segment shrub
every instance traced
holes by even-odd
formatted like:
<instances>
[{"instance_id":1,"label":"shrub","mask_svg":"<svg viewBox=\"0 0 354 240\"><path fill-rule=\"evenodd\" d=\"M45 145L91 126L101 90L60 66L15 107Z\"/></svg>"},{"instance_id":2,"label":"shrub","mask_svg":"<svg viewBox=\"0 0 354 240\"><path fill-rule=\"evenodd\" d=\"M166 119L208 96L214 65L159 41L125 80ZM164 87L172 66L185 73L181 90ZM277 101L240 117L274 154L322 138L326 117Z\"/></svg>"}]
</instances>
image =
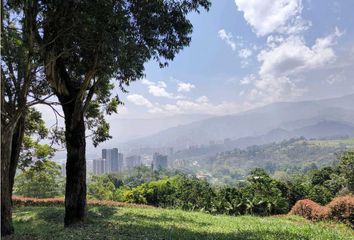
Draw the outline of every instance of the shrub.
<instances>
[{"instance_id":1,"label":"shrub","mask_svg":"<svg viewBox=\"0 0 354 240\"><path fill-rule=\"evenodd\" d=\"M337 197L333 199L330 203L325 206L322 206L313 201L308 199L300 200L293 206L290 213L293 214L299 215L311 220L320 220L329 219L344 222L354 226L354 196L349 195L347 196Z\"/></svg>"},{"instance_id":2,"label":"shrub","mask_svg":"<svg viewBox=\"0 0 354 240\"><path fill-rule=\"evenodd\" d=\"M305 199L303 200L299 200L292 208L290 212L292 214L294 214L299 215L311 220L321 220L328 219L329 214L329 210L328 207L324 207L309 199Z\"/></svg>"},{"instance_id":3,"label":"shrub","mask_svg":"<svg viewBox=\"0 0 354 240\"><path fill-rule=\"evenodd\" d=\"M354 228L354 196L344 196L342 197L338 197L336 198L327 205L329 209L329 215L331 219L335 219L336 220L345 222L351 224Z\"/></svg>"},{"instance_id":4,"label":"shrub","mask_svg":"<svg viewBox=\"0 0 354 240\"><path fill-rule=\"evenodd\" d=\"M64 198L33 198L23 197L13 196L12 199L13 204L16 206L60 206L60 207L64 206ZM106 200L88 200L87 203L91 206L125 206L143 208L152 208L153 206L139 204L135 204L123 202L119 202Z\"/></svg>"},{"instance_id":5,"label":"shrub","mask_svg":"<svg viewBox=\"0 0 354 240\"><path fill-rule=\"evenodd\" d=\"M64 198L60 197L56 198L41 198L43 199L37 198L21 197L13 196L12 199L13 204L17 206L64 206Z\"/></svg>"}]
</instances>

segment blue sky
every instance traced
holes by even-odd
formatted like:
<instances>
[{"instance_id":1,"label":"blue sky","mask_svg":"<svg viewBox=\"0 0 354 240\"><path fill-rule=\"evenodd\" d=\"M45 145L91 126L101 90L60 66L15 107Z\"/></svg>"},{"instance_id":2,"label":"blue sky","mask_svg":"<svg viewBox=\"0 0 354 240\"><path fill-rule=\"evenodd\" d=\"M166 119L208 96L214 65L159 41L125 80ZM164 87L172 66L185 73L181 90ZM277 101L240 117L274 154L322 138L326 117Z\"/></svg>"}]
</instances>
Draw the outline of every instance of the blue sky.
<instances>
[{"instance_id":1,"label":"blue sky","mask_svg":"<svg viewBox=\"0 0 354 240\"><path fill-rule=\"evenodd\" d=\"M194 28L191 45L178 54L173 62L166 68L160 69L156 62L146 63L146 78L131 84L128 89L129 93L120 95L125 104L120 113L120 117L147 117L151 116L198 113L220 115L235 113L274 102L281 101L295 101L340 96L354 92L353 68L354 64L354 1L350 0L332 1L310 0L221 0L213 1L210 11L189 15Z\"/></svg>"}]
</instances>

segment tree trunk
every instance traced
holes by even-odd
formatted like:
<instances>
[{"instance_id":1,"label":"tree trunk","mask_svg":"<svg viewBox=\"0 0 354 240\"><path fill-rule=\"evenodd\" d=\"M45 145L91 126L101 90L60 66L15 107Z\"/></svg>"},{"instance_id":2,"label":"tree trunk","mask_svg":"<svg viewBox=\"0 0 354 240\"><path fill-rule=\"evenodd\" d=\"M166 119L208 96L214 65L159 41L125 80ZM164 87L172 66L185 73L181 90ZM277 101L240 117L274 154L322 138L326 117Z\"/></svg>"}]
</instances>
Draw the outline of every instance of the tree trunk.
<instances>
[{"instance_id":1,"label":"tree trunk","mask_svg":"<svg viewBox=\"0 0 354 240\"><path fill-rule=\"evenodd\" d=\"M23 141L24 134L25 130L25 116L21 116L19 120L18 121L16 128L13 135L12 144L11 159L9 173L10 173L9 178L10 176L10 189L11 197L12 197L14 182L15 177L18 164L19 160L20 153Z\"/></svg>"},{"instance_id":2,"label":"tree trunk","mask_svg":"<svg viewBox=\"0 0 354 240\"><path fill-rule=\"evenodd\" d=\"M12 206L10 180L10 172L11 156L12 146L13 128L6 126L2 126L1 141L1 235L4 236L9 235L14 233L14 230L12 222Z\"/></svg>"},{"instance_id":3,"label":"tree trunk","mask_svg":"<svg viewBox=\"0 0 354 240\"><path fill-rule=\"evenodd\" d=\"M83 113L78 114L76 118L74 114L75 101L70 101L64 100L67 102L62 102L63 110L65 115L66 139L67 158L66 167L66 180L65 203L65 212L64 225L69 226L78 223L83 223L86 219L86 163L85 152L86 148L85 135L85 127Z\"/></svg>"}]
</instances>

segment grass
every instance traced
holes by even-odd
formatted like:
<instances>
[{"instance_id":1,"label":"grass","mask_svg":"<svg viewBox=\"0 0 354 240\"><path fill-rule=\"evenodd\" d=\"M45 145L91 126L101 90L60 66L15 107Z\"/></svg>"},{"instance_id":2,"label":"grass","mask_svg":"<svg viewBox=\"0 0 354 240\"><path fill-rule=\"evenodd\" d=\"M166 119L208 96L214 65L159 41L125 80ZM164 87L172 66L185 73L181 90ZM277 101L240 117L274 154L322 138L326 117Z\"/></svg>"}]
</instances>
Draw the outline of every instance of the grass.
<instances>
[{"instance_id":1,"label":"grass","mask_svg":"<svg viewBox=\"0 0 354 240\"><path fill-rule=\"evenodd\" d=\"M264 239L291 240L324 239L354 239L354 232L350 228L343 224L324 222L313 223L300 217L294 216L281 216L265 217L243 216L236 217L220 215L214 216L206 213L154 208L139 208L108 206L90 206L88 222L80 226L68 228L63 227L64 208L60 207L41 207L21 206L14 209L14 222L16 235L3 239L53 239L57 240L84 239L204 239L255 239L259 240Z\"/></svg>"}]
</instances>

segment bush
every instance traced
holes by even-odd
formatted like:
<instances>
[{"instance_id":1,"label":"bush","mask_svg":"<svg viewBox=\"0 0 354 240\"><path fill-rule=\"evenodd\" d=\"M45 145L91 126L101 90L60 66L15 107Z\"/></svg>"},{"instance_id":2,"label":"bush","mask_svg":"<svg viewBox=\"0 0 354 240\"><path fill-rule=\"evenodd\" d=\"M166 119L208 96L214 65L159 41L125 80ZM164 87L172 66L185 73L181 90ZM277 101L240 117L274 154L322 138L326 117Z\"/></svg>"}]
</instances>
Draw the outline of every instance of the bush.
<instances>
[{"instance_id":1,"label":"bush","mask_svg":"<svg viewBox=\"0 0 354 240\"><path fill-rule=\"evenodd\" d=\"M328 219L329 215L329 209L326 207L320 205L313 201L309 199L305 199L303 200L299 200L292 208L290 212L292 214L299 215L311 220L321 220Z\"/></svg>"},{"instance_id":2,"label":"bush","mask_svg":"<svg viewBox=\"0 0 354 240\"><path fill-rule=\"evenodd\" d=\"M331 202L327 205L329 209L329 215L331 219L335 219L336 220L345 222L351 224L354 228L354 196L345 196L341 197L337 197Z\"/></svg>"},{"instance_id":3,"label":"bush","mask_svg":"<svg viewBox=\"0 0 354 240\"><path fill-rule=\"evenodd\" d=\"M24 197L13 196L12 201L15 206L46 206L55 207L59 206L60 207L64 206L64 202L65 202L64 198L32 198ZM125 206L143 208L152 208L153 206L137 204L133 204L124 202L120 202L105 200L89 200L88 199L87 204L91 206Z\"/></svg>"},{"instance_id":4,"label":"bush","mask_svg":"<svg viewBox=\"0 0 354 240\"><path fill-rule=\"evenodd\" d=\"M349 196L338 197L333 199L330 203L325 206L322 206L313 201L308 199L300 200L293 206L290 213L293 214L299 215L311 220L322 220L327 219L345 222L353 226L354 228L354 196L348 195Z\"/></svg>"}]
</instances>

